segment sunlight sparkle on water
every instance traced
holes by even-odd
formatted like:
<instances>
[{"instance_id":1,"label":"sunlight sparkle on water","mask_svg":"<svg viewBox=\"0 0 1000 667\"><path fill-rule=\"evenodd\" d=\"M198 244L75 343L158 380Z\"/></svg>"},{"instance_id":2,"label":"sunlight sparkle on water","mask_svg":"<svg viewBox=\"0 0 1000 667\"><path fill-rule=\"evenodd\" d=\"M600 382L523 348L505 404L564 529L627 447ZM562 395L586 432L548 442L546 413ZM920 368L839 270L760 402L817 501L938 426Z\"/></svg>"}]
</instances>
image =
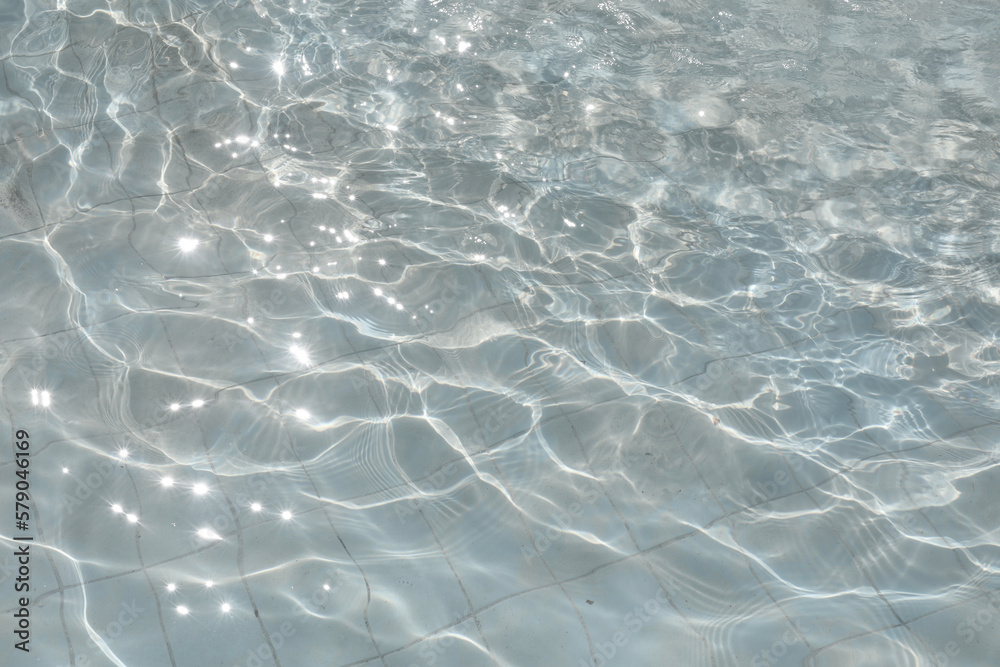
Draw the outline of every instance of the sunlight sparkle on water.
<instances>
[{"instance_id":1,"label":"sunlight sparkle on water","mask_svg":"<svg viewBox=\"0 0 1000 667\"><path fill-rule=\"evenodd\" d=\"M208 540L221 540L222 538L215 531L210 528L205 527L201 528L197 532L197 534L200 538Z\"/></svg>"},{"instance_id":2,"label":"sunlight sparkle on water","mask_svg":"<svg viewBox=\"0 0 1000 667\"><path fill-rule=\"evenodd\" d=\"M310 361L309 355L305 349L298 345L292 345L289 350L291 353L300 363L308 365Z\"/></svg>"}]
</instances>

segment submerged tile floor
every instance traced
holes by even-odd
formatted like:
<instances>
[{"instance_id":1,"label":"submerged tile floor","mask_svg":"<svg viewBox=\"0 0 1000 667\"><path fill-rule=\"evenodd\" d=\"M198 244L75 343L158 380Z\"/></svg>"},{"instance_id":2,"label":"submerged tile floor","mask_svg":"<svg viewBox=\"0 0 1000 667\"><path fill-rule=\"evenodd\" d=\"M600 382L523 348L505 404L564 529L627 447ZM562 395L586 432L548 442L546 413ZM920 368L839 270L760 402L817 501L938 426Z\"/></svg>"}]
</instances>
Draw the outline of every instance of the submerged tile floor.
<instances>
[{"instance_id":1,"label":"submerged tile floor","mask_svg":"<svg viewBox=\"0 0 1000 667\"><path fill-rule=\"evenodd\" d=\"M986 7L899 5L788 7L595 4L591 6L329 5L149 3L39 10L9 5L0 26L0 268L0 380L10 426L31 432L31 654L3 643L3 665L377 665L988 665L997 651L996 525L991 499L1000 422L995 163L996 66L980 57L997 32ZM2 528L3 617L12 615L13 527ZM14 463L2 456L2 489L13 488Z\"/></svg>"}]
</instances>

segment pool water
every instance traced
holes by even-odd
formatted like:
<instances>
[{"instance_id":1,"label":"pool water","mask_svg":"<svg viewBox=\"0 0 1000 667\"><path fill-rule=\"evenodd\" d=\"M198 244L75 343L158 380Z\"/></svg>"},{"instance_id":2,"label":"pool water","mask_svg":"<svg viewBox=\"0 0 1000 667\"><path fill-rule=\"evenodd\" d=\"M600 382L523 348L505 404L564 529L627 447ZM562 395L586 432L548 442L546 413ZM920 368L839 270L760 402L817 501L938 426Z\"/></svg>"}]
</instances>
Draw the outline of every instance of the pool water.
<instances>
[{"instance_id":1,"label":"pool water","mask_svg":"<svg viewBox=\"0 0 1000 667\"><path fill-rule=\"evenodd\" d=\"M995 497L1000 443L1000 140L1000 25L992 2L733 1L465 2L459 0L50 2L0 2L0 379L7 422L30 435L30 524L2 526L3 665L158 667L370 666L707 666L993 665L1000 652L1000 555ZM30 535L30 653L16 647L18 549ZM0 487L13 505L19 463L5 444Z\"/></svg>"}]
</instances>

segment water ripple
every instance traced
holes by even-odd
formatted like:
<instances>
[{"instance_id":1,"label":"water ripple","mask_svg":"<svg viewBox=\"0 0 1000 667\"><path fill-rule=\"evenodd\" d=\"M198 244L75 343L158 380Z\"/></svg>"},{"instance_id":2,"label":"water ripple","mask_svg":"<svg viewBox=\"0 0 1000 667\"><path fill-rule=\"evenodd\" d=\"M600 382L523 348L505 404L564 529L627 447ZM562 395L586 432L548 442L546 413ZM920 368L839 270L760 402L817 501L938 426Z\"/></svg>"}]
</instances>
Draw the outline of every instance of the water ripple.
<instances>
[{"instance_id":1,"label":"water ripple","mask_svg":"<svg viewBox=\"0 0 1000 667\"><path fill-rule=\"evenodd\" d=\"M997 599L991 502L999 423L1000 238L996 227L998 77L992 16L983 4L839 3L788 8L787 3L465 2L204 3L179 1L41 10L0 7L0 263L5 272L0 338L4 399L15 427L31 431L34 520L32 648L45 665L283 665L325 662L338 665L653 665L668 660L686 665L988 664L1000 648L988 632Z\"/></svg>"}]
</instances>

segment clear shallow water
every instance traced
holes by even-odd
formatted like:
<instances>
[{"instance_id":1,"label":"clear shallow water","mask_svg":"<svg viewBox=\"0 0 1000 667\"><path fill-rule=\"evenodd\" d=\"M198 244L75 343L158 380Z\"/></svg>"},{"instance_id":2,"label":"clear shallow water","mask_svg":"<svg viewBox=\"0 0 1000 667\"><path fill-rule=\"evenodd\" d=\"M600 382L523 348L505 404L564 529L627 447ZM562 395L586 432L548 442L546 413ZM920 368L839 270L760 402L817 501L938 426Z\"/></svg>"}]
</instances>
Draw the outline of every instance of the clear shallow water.
<instances>
[{"instance_id":1,"label":"clear shallow water","mask_svg":"<svg viewBox=\"0 0 1000 667\"><path fill-rule=\"evenodd\" d=\"M445 3L73 3L0 5L0 225L2 394L8 421L30 432L36 541L32 566L32 653L15 652L5 628L4 664L79 665L991 665L1000 650L995 469L1000 423L998 319L998 31L992 3ZM3 526L4 627L13 611L11 523ZM3 489L13 488L13 463L3 455Z\"/></svg>"}]
</instances>

